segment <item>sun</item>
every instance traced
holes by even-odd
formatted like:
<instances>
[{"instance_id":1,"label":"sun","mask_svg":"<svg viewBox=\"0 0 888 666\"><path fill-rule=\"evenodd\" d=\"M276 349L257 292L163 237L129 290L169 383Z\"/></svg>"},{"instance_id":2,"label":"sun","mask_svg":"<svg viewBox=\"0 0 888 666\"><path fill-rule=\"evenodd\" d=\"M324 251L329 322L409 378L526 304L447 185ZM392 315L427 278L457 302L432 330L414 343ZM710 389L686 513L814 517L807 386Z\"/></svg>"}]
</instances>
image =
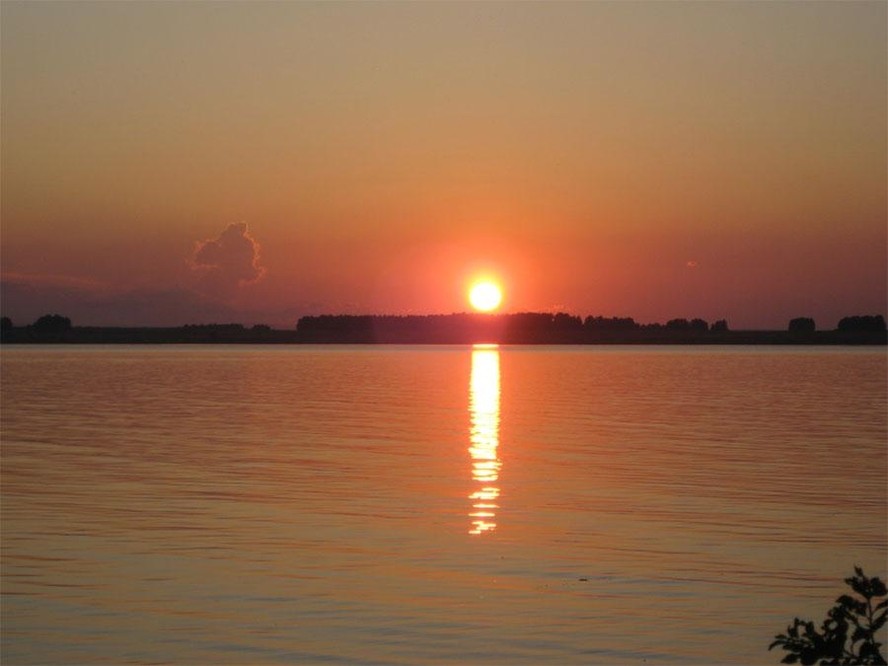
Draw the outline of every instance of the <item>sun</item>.
<instances>
[{"instance_id":1,"label":"sun","mask_svg":"<svg viewBox=\"0 0 888 666\"><path fill-rule=\"evenodd\" d=\"M503 297L502 290L499 285L489 280L484 280L474 283L471 287L468 294L468 298L470 303L475 310L482 312L491 312L500 306Z\"/></svg>"}]
</instances>

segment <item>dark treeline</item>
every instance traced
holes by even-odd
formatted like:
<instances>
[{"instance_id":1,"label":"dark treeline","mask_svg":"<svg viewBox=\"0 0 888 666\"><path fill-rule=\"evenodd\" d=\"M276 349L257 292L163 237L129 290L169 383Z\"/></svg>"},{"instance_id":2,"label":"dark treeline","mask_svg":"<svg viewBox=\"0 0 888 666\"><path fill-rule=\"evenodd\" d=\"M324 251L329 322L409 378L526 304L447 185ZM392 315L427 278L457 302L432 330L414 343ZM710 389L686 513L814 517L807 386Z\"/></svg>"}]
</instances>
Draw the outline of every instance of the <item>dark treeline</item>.
<instances>
[{"instance_id":1,"label":"dark treeline","mask_svg":"<svg viewBox=\"0 0 888 666\"><path fill-rule=\"evenodd\" d=\"M886 323L884 319L880 314L875 316L859 316L845 317L838 322L837 330L842 331L859 331L878 332L886 330Z\"/></svg>"},{"instance_id":2,"label":"dark treeline","mask_svg":"<svg viewBox=\"0 0 888 666\"><path fill-rule=\"evenodd\" d=\"M59 317L55 315L42 317L32 326L16 327L4 316L0 328L3 343L133 344L196 344L219 343L233 344L244 343L299 343L295 330L275 330L264 324L246 327L238 323L189 325L178 327L73 327L67 317L48 321L47 317Z\"/></svg>"},{"instance_id":3,"label":"dark treeline","mask_svg":"<svg viewBox=\"0 0 888 666\"><path fill-rule=\"evenodd\" d=\"M709 323L702 319L672 319L666 322L641 324L629 317L577 316L560 312L550 313L416 315L322 315L301 317L295 329L279 330L261 324L249 327L238 324L205 324L166 328L78 327L62 315L45 315L29 326L17 327L6 317L2 317L2 341L8 343L64 343L101 344L236 343L453 344L491 343L510 344L886 344L886 322L881 315L845 317L834 331L818 331L813 319L803 317L792 319L784 331L733 331L724 319Z\"/></svg>"},{"instance_id":4,"label":"dark treeline","mask_svg":"<svg viewBox=\"0 0 888 666\"><path fill-rule=\"evenodd\" d=\"M724 318L710 324L702 319L672 319L664 323L640 324L632 318L589 316L584 319L565 313L519 313L515 314L463 314L418 316L332 315L307 316L300 319L297 326L298 341L314 343L466 343L493 342L505 344L886 344L885 322L882 316L846 318L842 320L866 320L866 325L854 324L835 331L817 331L812 319L810 327L800 331L791 325L784 331L732 331Z\"/></svg>"}]
</instances>

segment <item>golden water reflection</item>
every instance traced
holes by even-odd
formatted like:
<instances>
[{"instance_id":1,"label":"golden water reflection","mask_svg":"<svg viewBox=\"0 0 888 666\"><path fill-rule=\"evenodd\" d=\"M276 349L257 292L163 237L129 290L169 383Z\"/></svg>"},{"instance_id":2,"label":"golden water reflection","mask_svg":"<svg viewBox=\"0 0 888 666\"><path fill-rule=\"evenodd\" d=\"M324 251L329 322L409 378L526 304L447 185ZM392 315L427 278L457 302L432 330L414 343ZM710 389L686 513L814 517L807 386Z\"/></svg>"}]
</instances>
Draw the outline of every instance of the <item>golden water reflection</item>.
<instances>
[{"instance_id":1,"label":"golden water reflection","mask_svg":"<svg viewBox=\"0 0 888 666\"><path fill-rule=\"evenodd\" d=\"M500 381L499 352L496 345L477 345L473 348L469 396L470 428L470 442L469 451L472 463L472 479L477 485L468 498L473 502L469 516L471 521L470 534L477 535L496 529L495 519L501 489L496 484L502 464L498 456L500 413Z\"/></svg>"}]
</instances>

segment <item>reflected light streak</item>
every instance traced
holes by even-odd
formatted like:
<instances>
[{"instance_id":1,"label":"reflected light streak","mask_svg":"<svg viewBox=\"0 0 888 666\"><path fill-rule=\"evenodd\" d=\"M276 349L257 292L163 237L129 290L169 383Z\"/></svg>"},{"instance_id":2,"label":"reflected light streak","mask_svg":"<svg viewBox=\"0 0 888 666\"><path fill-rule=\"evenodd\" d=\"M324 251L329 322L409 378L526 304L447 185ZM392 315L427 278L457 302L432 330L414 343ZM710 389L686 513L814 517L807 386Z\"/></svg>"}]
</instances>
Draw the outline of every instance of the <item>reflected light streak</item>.
<instances>
[{"instance_id":1,"label":"reflected light streak","mask_svg":"<svg viewBox=\"0 0 888 666\"><path fill-rule=\"evenodd\" d=\"M469 452L472 462L472 480L483 485L468 496L473 505L469 515L471 521L470 534L477 535L496 529L495 510L499 508L500 489L492 484L498 480L502 464L498 457L500 413L500 383L499 352L495 345L478 345L473 348L469 398L470 426L470 441Z\"/></svg>"}]
</instances>

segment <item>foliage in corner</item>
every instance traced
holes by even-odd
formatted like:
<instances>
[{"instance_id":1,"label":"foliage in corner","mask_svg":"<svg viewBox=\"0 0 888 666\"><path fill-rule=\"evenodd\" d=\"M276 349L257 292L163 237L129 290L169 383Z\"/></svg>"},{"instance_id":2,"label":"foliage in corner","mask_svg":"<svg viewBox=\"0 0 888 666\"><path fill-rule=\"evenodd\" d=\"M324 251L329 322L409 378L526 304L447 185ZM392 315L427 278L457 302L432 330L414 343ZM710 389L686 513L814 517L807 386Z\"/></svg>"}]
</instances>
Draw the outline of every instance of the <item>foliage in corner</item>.
<instances>
[{"instance_id":1,"label":"foliage in corner","mask_svg":"<svg viewBox=\"0 0 888 666\"><path fill-rule=\"evenodd\" d=\"M833 608L829 610L820 630L816 630L814 623L795 618L785 633L776 636L769 649L779 646L788 653L780 663L811 665L818 663L822 665L886 665L886 661L879 650L882 644L876 641L876 633L886 622L886 608L888 600L878 600L886 595L886 585L877 577L867 579L860 567L855 566L855 576L844 580L861 599L847 595L839 596Z\"/></svg>"}]
</instances>

